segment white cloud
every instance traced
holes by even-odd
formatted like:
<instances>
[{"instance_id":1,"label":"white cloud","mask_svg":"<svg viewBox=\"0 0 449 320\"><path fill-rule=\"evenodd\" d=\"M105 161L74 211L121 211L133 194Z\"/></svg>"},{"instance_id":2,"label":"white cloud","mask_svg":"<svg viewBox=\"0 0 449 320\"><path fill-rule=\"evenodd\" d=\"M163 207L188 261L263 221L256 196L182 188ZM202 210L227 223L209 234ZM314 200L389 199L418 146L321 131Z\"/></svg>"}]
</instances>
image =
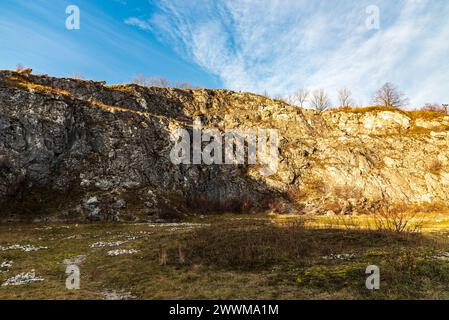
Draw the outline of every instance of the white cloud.
<instances>
[{"instance_id":1,"label":"white cloud","mask_svg":"<svg viewBox=\"0 0 449 320\"><path fill-rule=\"evenodd\" d=\"M159 10L149 21L133 20L127 22L146 30L150 29L180 52L211 73L220 77L225 86L232 89L260 92L267 91L272 94L287 94L299 87L324 88L334 93L342 86L349 86L355 94L355 98L367 104L371 93L384 82L393 81L410 96L412 104L418 105L431 101L449 101L449 83L447 79L449 68L449 2L428 0L374 1L294 0L266 0L216 1L198 0L193 3L182 0L157 0ZM374 3L380 7L381 27L380 31L368 31L365 25L366 16L365 8Z\"/></svg>"},{"instance_id":2,"label":"white cloud","mask_svg":"<svg viewBox=\"0 0 449 320\"><path fill-rule=\"evenodd\" d=\"M151 26L148 22L135 17L129 17L131 18L127 18L124 22L129 25L138 27L139 28L143 30L151 30Z\"/></svg>"}]
</instances>

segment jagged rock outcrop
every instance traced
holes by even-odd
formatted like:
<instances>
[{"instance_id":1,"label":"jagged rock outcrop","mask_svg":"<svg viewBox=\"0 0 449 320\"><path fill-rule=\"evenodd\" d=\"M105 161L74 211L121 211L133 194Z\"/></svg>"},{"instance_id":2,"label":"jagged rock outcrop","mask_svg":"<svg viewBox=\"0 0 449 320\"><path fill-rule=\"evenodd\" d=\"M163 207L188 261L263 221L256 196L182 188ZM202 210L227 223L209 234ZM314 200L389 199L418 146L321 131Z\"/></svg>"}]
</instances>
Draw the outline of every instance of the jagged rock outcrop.
<instances>
[{"instance_id":1,"label":"jagged rock outcrop","mask_svg":"<svg viewBox=\"0 0 449 320\"><path fill-rule=\"evenodd\" d=\"M225 211L251 212L271 208L286 212L336 213L375 212L379 204L440 205L449 201L449 115L428 112L408 112L378 108L358 110L339 110L320 113L301 109L257 95L224 90L149 88L133 85L119 85L107 86L101 82L67 79L0 71L0 217L4 220L31 217L56 217L65 219L116 220L155 217L175 217L186 213ZM276 129L279 135L279 162L276 173L268 176L261 174L259 165L239 165L173 164L169 156L175 142L171 138L177 129L185 128L191 132L194 119L200 119L205 128L221 130Z\"/></svg>"}]
</instances>

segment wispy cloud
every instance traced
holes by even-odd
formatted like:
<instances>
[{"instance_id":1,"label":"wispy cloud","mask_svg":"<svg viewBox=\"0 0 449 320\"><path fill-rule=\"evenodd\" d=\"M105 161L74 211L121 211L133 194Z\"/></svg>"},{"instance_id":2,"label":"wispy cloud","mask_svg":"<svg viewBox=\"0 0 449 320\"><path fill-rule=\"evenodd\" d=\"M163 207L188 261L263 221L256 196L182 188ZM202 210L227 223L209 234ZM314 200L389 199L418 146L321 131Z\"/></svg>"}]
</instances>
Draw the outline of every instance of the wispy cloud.
<instances>
[{"instance_id":1,"label":"wispy cloud","mask_svg":"<svg viewBox=\"0 0 449 320\"><path fill-rule=\"evenodd\" d=\"M129 17L131 18L127 18L124 22L129 25L136 26L141 29L144 30L151 30L151 26L148 22L135 17Z\"/></svg>"},{"instance_id":2,"label":"wispy cloud","mask_svg":"<svg viewBox=\"0 0 449 320\"><path fill-rule=\"evenodd\" d=\"M449 2L441 0L402 0L398 1L380 0L376 1L312 0L266 0L216 1L200 0L193 2L181 0L157 0L157 10L149 20L129 19L128 23L153 32L162 40L212 74L219 76L225 86L232 89L260 92L267 91L272 94L287 94L299 87L317 88L322 87L333 92L343 86L352 88L357 100L367 104L372 92L385 81L392 81L409 94L412 103L416 105L426 102L449 100L449 83L446 78L449 73ZM366 7L374 4L380 8L381 30L368 30L365 25Z\"/></svg>"}]
</instances>

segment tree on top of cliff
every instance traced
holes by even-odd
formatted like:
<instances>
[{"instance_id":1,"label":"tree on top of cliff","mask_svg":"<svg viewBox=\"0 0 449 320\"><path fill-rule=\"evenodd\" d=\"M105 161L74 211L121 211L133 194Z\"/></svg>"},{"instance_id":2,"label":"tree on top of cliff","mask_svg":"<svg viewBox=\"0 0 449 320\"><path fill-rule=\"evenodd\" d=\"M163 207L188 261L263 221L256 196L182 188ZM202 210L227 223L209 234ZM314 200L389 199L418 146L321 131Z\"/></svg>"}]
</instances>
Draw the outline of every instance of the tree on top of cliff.
<instances>
[{"instance_id":1,"label":"tree on top of cliff","mask_svg":"<svg viewBox=\"0 0 449 320\"><path fill-rule=\"evenodd\" d=\"M381 106L398 108L408 105L408 98L405 97L404 93L400 92L394 84L387 82L374 94L373 99L373 104Z\"/></svg>"},{"instance_id":2,"label":"tree on top of cliff","mask_svg":"<svg viewBox=\"0 0 449 320\"><path fill-rule=\"evenodd\" d=\"M351 96L352 96L352 92L346 87L344 87L338 91L338 95L341 109L342 108L348 108L353 107L354 103Z\"/></svg>"},{"instance_id":3,"label":"tree on top of cliff","mask_svg":"<svg viewBox=\"0 0 449 320\"><path fill-rule=\"evenodd\" d=\"M327 94L323 89L319 89L319 90L314 91L311 98L310 105L312 108L320 111L324 111L330 108L331 108L331 102L328 95Z\"/></svg>"},{"instance_id":4,"label":"tree on top of cliff","mask_svg":"<svg viewBox=\"0 0 449 320\"><path fill-rule=\"evenodd\" d=\"M286 99L289 104L299 106L297 107L304 108L305 106L305 104L309 97L310 93L307 89L303 88L300 88L292 94Z\"/></svg>"},{"instance_id":5,"label":"tree on top of cliff","mask_svg":"<svg viewBox=\"0 0 449 320\"><path fill-rule=\"evenodd\" d=\"M148 87L167 87L182 88L186 89L189 88L193 88L193 86L188 82L174 82L169 80L164 77L159 76L157 77L147 77L143 75L137 75L132 79L132 83Z\"/></svg>"}]
</instances>

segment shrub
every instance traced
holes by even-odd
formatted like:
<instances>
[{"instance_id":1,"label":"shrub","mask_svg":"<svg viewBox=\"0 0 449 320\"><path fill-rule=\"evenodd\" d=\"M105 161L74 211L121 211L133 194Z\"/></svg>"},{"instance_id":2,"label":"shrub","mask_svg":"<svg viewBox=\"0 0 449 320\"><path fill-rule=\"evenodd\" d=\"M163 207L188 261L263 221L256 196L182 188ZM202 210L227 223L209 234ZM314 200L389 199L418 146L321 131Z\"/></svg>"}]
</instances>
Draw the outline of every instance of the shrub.
<instances>
[{"instance_id":1,"label":"shrub","mask_svg":"<svg viewBox=\"0 0 449 320\"><path fill-rule=\"evenodd\" d=\"M315 243L311 242L304 225L304 221L300 219L288 219L284 226L267 225L263 223L249 226L245 224L228 226L219 225L201 229L196 232L187 243L186 247L189 252L189 260L192 262L199 262L233 269L250 270L267 267L283 263L291 263L300 264L309 257L318 249Z\"/></svg>"},{"instance_id":2,"label":"shrub","mask_svg":"<svg viewBox=\"0 0 449 320\"><path fill-rule=\"evenodd\" d=\"M425 111L429 111L443 113L448 113L447 106L436 104L426 104L421 110Z\"/></svg>"},{"instance_id":3,"label":"shrub","mask_svg":"<svg viewBox=\"0 0 449 320\"><path fill-rule=\"evenodd\" d=\"M443 164L439 160L435 159L430 164L428 170L429 168L429 172L431 172L433 174L438 175L443 168Z\"/></svg>"},{"instance_id":4,"label":"shrub","mask_svg":"<svg viewBox=\"0 0 449 320\"><path fill-rule=\"evenodd\" d=\"M424 226L424 222L422 219L418 219L416 212L405 205L398 205L394 207L386 207L385 205L380 207L374 219L375 229L379 231L384 231L398 233L419 233Z\"/></svg>"}]
</instances>

